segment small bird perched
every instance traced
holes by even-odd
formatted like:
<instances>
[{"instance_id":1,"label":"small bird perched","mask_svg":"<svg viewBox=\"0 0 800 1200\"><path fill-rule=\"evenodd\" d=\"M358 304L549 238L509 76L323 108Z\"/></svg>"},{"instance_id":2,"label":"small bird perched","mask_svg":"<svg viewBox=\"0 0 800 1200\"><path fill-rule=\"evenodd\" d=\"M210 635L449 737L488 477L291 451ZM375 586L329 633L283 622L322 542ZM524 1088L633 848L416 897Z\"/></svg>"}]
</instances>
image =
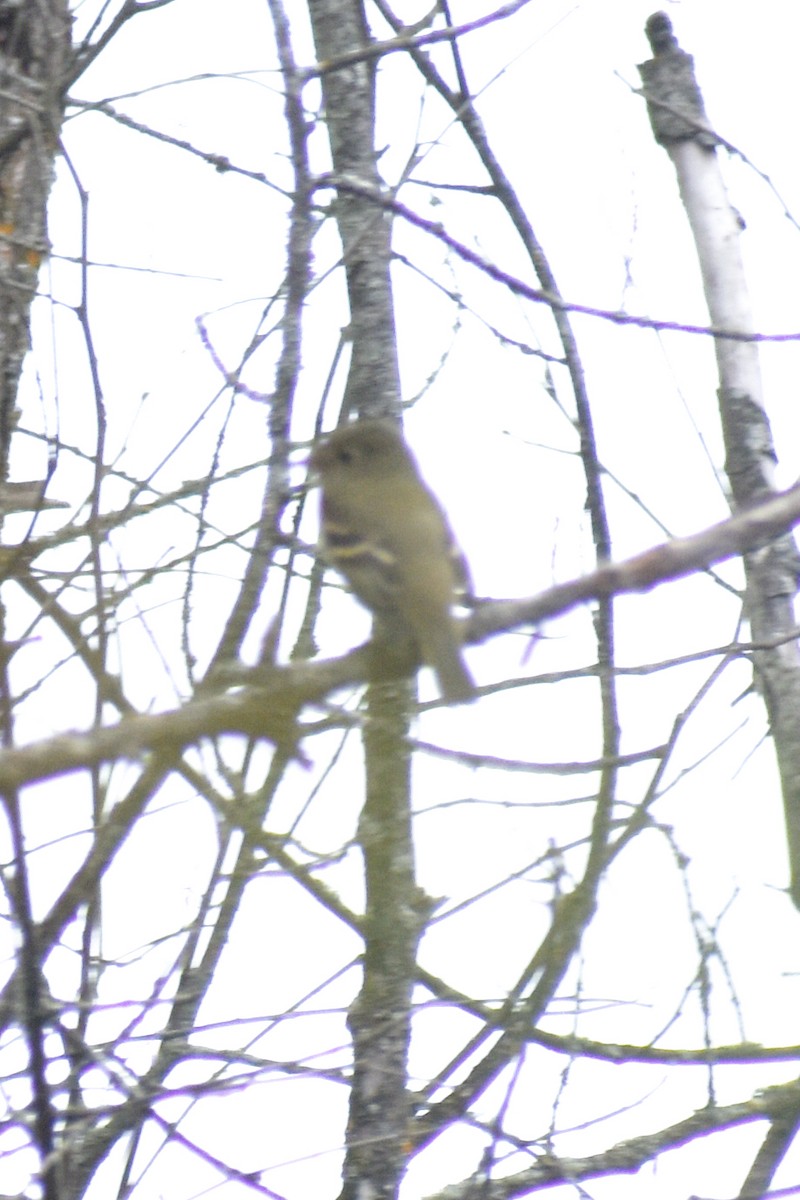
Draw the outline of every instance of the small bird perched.
<instances>
[{"instance_id":1,"label":"small bird perched","mask_svg":"<svg viewBox=\"0 0 800 1200\"><path fill-rule=\"evenodd\" d=\"M467 565L456 546L442 507L421 478L415 459L398 430L390 422L369 419L339 428L315 446L309 461L322 486L321 515L323 549L326 559L346 578L357 597L371 611L387 634L414 639L422 660L434 669L443 699L449 702L462 702L474 698L476 688L464 662L451 609L459 595L470 596L471 589Z\"/></svg>"}]
</instances>

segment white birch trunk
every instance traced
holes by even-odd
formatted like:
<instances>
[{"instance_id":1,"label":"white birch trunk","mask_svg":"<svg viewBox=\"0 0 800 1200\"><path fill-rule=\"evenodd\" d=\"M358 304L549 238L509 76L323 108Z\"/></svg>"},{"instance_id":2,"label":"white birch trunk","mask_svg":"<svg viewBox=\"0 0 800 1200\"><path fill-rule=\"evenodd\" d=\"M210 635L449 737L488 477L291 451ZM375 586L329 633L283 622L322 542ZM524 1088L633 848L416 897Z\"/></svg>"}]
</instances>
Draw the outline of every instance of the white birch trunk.
<instances>
[{"instance_id":1,"label":"white birch trunk","mask_svg":"<svg viewBox=\"0 0 800 1200\"><path fill-rule=\"evenodd\" d=\"M757 343L746 338L755 332L740 249L741 222L727 199L716 150L717 140L709 128L693 71L693 59L679 48L666 15L659 12L649 19L647 29L655 57L640 66L654 133L673 161L684 206L695 238L712 329L745 335L744 339L717 336L714 340L720 383L720 414L726 452L726 469L734 509L750 506L775 491L775 453L763 396ZM745 556L746 588L745 604L753 641L767 646L753 655L755 683L767 708L779 766L786 824L792 900L800 908L800 665L794 608L800 561L791 533Z\"/></svg>"}]
</instances>

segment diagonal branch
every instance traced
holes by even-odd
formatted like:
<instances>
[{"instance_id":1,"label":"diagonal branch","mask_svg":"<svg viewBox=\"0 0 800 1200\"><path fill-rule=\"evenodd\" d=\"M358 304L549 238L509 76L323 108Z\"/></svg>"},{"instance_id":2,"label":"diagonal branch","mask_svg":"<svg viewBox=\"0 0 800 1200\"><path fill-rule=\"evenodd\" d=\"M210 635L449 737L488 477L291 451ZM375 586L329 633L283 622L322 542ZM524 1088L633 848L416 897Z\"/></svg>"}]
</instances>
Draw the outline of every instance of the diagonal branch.
<instances>
[{"instance_id":1,"label":"diagonal branch","mask_svg":"<svg viewBox=\"0 0 800 1200\"><path fill-rule=\"evenodd\" d=\"M219 686L250 684L240 692L196 699L177 709L157 714L127 716L115 725L92 731L65 733L28 746L0 752L0 788L18 786L108 761L134 759L147 752L174 753L206 737L230 732L265 738L290 749L303 733L313 732L295 724L300 710L338 688L371 680L378 682L409 674L419 663L412 646L370 642L343 656L254 669L236 665L221 671L215 679ZM604 597L651 590L659 584L678 579L763 545L800 522L800 483L760 504L690 537L674 539L623 562L607 564L585 576L555 586L534 597L481 603L464 627L465 640L479 642L489 636L558 616L583 603Z\"/></svg>"}]
</instances>

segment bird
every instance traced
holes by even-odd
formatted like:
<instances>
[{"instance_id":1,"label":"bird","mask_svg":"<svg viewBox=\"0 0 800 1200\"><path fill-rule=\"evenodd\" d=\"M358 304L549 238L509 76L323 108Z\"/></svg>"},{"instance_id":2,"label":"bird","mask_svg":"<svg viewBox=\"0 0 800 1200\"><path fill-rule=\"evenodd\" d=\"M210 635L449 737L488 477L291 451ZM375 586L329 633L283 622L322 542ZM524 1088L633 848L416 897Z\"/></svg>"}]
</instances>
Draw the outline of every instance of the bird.
<instances>
[{"instance_id":1,"label":"bird","mask_svg":"<svg viewBox=\"0 0 800 1200\"><path fill-rule=\"evenodd\" d=\"M309 464L321 487L321 536L323 557L346 579L356 596L377 620L379 634L413 640L423 662L433 668L443 700L459 704L476 697L475 685L463 657L452 608L459 598L467 602L473 594L467 564L456 544L443 508L422 478L416 460L396 425L389 420L366 418L344 425L315 443Z\"/></svg>"}]
</instances>

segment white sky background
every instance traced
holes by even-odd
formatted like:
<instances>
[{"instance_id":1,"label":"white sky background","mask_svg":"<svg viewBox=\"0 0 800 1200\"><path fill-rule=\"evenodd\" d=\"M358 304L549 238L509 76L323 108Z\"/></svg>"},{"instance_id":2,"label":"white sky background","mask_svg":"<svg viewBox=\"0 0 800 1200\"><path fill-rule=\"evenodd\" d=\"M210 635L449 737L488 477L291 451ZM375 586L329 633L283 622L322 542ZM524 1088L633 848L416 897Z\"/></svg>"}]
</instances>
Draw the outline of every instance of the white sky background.
<instances>
[{"instance_id":1,"label":"white sky background","mask_svg":"<svg viewBox=\"0 0 800 1200\"><path fill-rule=\"evenodd\" d=\"M91 271L90 312L110 422L109 457L136 476L167 462L153 483L163 490L207 473L217 425L207 422L173 457L172 446L224 385L195 331L195 317L206 312L219 356L233 369L284 269L285 203L278 193L86 113L69 121L64 142L88 196ZM567 299L702 325L707 319L694 255L669 161L650 134L635 65L651 55L642 29L653 3L551 1L462 41L463 60L493 147L520 195ZM592 550L572 429L544 391L540 360L499 346L469 313L455 335L453 308L400 266L395 274L403 383L408 398L419 392L449 347L447 363L406 423L408 434L468 553L481 595L524 595L592 567ZM691 861L692 902L713 923L737 892L719 930L751 1041L797 1043L798 915L780 890L787 882L780 801L761 702L743 694L751 676L743 664L727 673L686 735L668 778L721 747L658 804L657 815ZM281 102L265 3L177 1L132 22L74 89L76 99L113 97L172 82L118 106L140 120L286 186ZM582 317L575 320L604 463L675 535L691 532L725 516L712 344L708 339L638 331ZM461 771L424 754L417 763L419 881L455 905L584 830L585 804L542 810L544 801L592 795L594 778ZM800 219L800 171L794 147L800 10L789 0L762 5L689 1L665 5L683 48L693 53L710 120L771 179L791 213ZM649 854L638 850L615 866L585 948L584 996L630 1001L598 1011L578 1031L625 1043L655 1035L678 1003L696 964L684 897L666 836L651 833ZM136 948L189 920L215 845L215 820L201 801L177 790L135 831L109 879L105 905L115 916L104 953L132 957L106 998L145 993L172 951L138 961ZM243 1171L274 1167L263 1181L289 1197L335 1195L346 1095L334 1085L277 1082L207 1102L184 1127ZM254 886L233 935L226 979L203 1014L208 1021L255 1017L252 1032L354 958L359 947L269 874ZM544 762L591 760L599 752L598 724L584 683L535 688L420 720L419 739L466 751ZM481 997L502 995L547 925L549 891L526 879L434 926L422 945L422 964ZM562 1153L586 1153L684 1116L707 1101L705 1073L581 1066L556 1121L563 1129L648 1097L648 1102L556 1146ZM747 221L743 242L758 328L770 332L800 331L800 235L768 188L746 165L725 162L732 202ZM619 604L619 658L623 665L651 662L733 640L739 612L707 579L694 579ZM760 1138L750 1127L660 1161L657 1171L588 1184L594 1198L724 1196L735 1192ZM55 378L62 439L92 453L93 403L73 316L43 302L35 320L35 359L51 429ZM133 608L119 650L129 692L142 707L172 705L189 690L178 656L181 578L150 591L146 625L175 651L171 677L156 664ZM557 671L591 661L591 628L586 613L553 623L533 649L520 634L468 652L480 682ZM451 193L435 208L425 188L408 186L399 198L509 271L532 281L500 207ZM622 687L623 753L659 745L713 664L709 661ZM224 466L254 466L211 510L222 529L241 529L243 506L256 510L266 443L264 406L239 397ZM798 345L764 346L762 368L783 486L800 474L797 404ZM354 833L360 802L355 739L337 771L337 792L302 818L296 835L314 851L333 850ZM456 265L468 304L505 334L557 352L547 315ZM345 314L330 316L340 282L309 306L299 439L307 436ZM79 210L70 174L61 163L51 211L53 292L64 303L77 300L77 271L58 256L79 255ZM196 651L203 666L242 569L242 548L220 554L194 603ZM417 178L484 182L439 104L427 103L420 136L434 143ZM408 1200L459 1179L476 1165L482 1143L460 1128L411 1167ZM30 792L32 839L49 842L81 825L83 785L70 780ZM134 1196L193 1197L210 1184L207 1166L172 1150L158 1158ZM534 1079L515 1094L521 1137L547 1133L555 1063L533 1049ZM663 532L611 484L606 488L617 558L663 540ZM255 1046L279 1059L344 1044L343 1023L333 1018L315 1025L306 1019ZM164 519L111 540L132 568L182 545L186 526ZM419 1022L412 1065L423 1079L462 1037L451 1013L429 1012ZM382 110L383 174L391 182L415 145L418 112L406 104ZM345 649L366 633L367 621L346 596L329 595L320 630L324 653ZM287 830L336 743L318 738L306 747L315 769L281 792L269 828ZM718 1099L725 1104L794 1074L790 1066L718 1071ZM44 911L74 869L73 849L63 843L42 851L37 910ZM52 730L89 724L93 696L67 669ZM80 506L92 486L88 467L63 454L50 491ZM326 877L354 907L361 903L358 862L353 852ZM245 373L248 387L270 393L275 337ZM740 1040L735 1008L719 1001L711 1034L718 1044ZM316 1010L349 1003L357 976L353 970L310 1004ZM696 1002L662 1045L700 1044ZM442 259L418 233L397 228L397 246L416 259ZM652 772L647 766L628 773L621 794L636 804ZM410 68L396 55L382 67L381 89L401 84ZM22 709L20 737L43 737L40 712ZM39 448L17 461L19 477L42 469ZM37 385L30 370L24 402L38 427ZM490 5L455 2L454 19L473 19ZM319 271L337 254L329 233L316 250ZM42 670L50 649L32 646L24 669ZM111 1163L92 1194L107 1195L119 1163ZM71 962L65 953L58 993L69 996ZM797 1182L800 1155L774 1181ZM18 1161L19 1177L2 1189L23 1188L29 1163ZM107 503L122 504L125 490L110 482ZM554 1030L575 1027L567 1004ZM313 59L297 25L299 59ZM741 571L731 564L719 572L738 585ZM111 1014L108 1035L127 1018ZM95 6L75 6L80 22Z\"/></svg>"}]
</instances>

